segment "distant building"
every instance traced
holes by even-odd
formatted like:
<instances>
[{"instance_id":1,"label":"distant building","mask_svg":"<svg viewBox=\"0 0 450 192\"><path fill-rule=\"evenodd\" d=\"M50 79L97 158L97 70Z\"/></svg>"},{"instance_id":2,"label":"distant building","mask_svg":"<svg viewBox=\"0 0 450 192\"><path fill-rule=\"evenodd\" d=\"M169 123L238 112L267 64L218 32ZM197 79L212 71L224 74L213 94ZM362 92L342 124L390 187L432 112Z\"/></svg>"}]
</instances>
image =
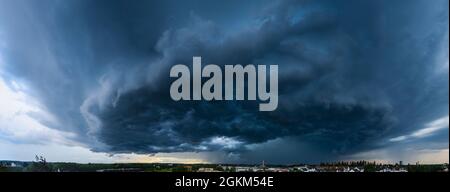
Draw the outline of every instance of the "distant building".
<instances>
[{"instance_id":1,"label":"distant building","mask_svg":"<svg viewBox=\"0 0 450 192\"><path fill-rule=\"evenodd\" d=\"M238 172L253 172L253 168L251 167L235 167L237 173Z\"/></svg>"},{"instance_id":2,"label":"distant building","mask_svg":"<svg viewBox=\"0 0 450 192\"><path fill-rule=\"evenodd\" d=\"M314 168L311 168L306 165L304 166L296 167L297 170L301 172L316 172L318 171Z\"/></svg>"},{"instance_id":3,"label":"distant building","mask_svg":"<svg viewBox=\"0 0 450 192\"><path fill-rule=\"evenodd\" d=\"M217 170L215 170L212 168L200 168L199 167L198 172L221 172Z\"/></svg>"},{"instance_id":4,"label":"distant building","mask_svg":"<svg viewBox=\"0 0 450 192\"><path fill-rule=\"evenodd\" d=\"M376 172L409 172L407 170L402 168L399 169L385 168L383 169L382 169Z\"/></svg>"},{"instance_id":5,"label":"distant building","mask_svg":"<svg viewBox=\"0 0 450 192\"><path fill-rule=\"evenodd\" d=\"M193 171L192 170L192 166L188 165L183 167L189 172Z\"/></svg>"},{"instance_id":6,"label":"distant building","mask_svg":"<svg viewBox=\"0 0 450 192\"><path fill-rule=\"evenodd\" d=\"M267 171L272 172L289 172L289 169L287 168L268 168Z\"/></svg>"}]
</instances>

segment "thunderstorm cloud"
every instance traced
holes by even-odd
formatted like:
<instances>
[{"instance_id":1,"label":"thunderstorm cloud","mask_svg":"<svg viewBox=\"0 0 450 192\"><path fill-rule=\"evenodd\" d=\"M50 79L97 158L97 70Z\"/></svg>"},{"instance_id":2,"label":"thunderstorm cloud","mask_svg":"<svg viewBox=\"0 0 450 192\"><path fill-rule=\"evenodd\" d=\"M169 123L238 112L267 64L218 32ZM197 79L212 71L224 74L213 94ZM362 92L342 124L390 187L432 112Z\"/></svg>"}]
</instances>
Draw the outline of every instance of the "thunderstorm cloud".
<instances>
[{"instance_id":1,"label":"thunderstorm cloud","mask_svg":"<svg viewBox=\"0 0 450 192\"><path fill-rule=\"evenodd\" d=\"M14 82L20 82L27 86L26 93L37 99L48 116L33 112L29 115L53 131L70 134L70 140L97 152L146 154L180 152L194 152L221 153L226 155L211 155L219 161L253 162L264 159L280 162L331 160L362 152L395 146L414 147L428 146L434 149L448 149L448 0L385 0L363 1L359 0L241 1L223 1L217 2L197 0L187 1L92 1L88 0L60 1L0 0L0 74L9 87ZM276 111L260 112L255 101L172 101L168 88L174 79L169 77L170 68L177 64L192 65L192 56L202 56L202 64L231 65L240 64L279 65L279 104Z\"/></svg>"}]
</instances>

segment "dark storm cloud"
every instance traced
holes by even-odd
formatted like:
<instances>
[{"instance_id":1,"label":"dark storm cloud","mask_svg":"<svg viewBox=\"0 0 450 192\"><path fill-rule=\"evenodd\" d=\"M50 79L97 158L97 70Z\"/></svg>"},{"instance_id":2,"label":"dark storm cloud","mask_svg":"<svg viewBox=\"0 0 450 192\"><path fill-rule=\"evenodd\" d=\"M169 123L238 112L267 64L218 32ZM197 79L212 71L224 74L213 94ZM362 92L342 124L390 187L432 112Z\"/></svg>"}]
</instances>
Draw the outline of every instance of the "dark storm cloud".
<instances>
[{"instance_id":1,"label":"dark storm cloud","mask_svg":"<svg viewBox=\"0 0 450 192\"><path fill-rule=\"evenodd\" d=\"M285 148L288 155L292 150L317 151L316 157L307 160L331 158L384 145L387 139L419 129L421 125L448 114L448 70L448 57L448 1L361 1L357 0L335 1L306 1L283 1L259 7L255 2L237 3L232 1L218 5L200 1L175 5L170 3L109 1L73 1L71 6L51 1L38 5L27 5L26 16L18 14L23 22L16 24L6 19L0 20L10 30L7 37L13 40L6 51L8 61L14 63L7 71L13 76L22 78L30 82L43 102L62 124L53 127L75 131L94 151L148 153L190 151L221 151L240 154L251 161L260 158L264 149ZM272 112L259 112L255 102L185 102L175 102L170 99L169 86L174 79L169 78L169 67L179 63L191 65L193 56L202 56L202 64L279 64L279 108Z\"/></svg>"}]
</instances>

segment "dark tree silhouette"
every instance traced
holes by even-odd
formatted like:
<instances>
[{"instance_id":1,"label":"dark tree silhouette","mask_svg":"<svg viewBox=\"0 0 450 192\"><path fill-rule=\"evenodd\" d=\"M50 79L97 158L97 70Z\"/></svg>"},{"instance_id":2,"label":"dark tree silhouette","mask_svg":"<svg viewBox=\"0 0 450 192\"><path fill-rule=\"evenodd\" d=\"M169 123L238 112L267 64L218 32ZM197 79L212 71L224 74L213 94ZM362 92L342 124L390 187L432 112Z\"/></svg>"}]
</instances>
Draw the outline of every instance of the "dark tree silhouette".
<instances>
[{"instance_id":1,"label":"dark tree silhouette","mask_svg":"<svg viewBox=\"0 0 450 192\"><path fill-rule=\"evenodd\" d=\"M33 172L51 172L52 170L51 166L47 163L46 159L42 156L35 155L35 161L29 165L26 169L26 171Z\"/></svg>"}]
</instances>

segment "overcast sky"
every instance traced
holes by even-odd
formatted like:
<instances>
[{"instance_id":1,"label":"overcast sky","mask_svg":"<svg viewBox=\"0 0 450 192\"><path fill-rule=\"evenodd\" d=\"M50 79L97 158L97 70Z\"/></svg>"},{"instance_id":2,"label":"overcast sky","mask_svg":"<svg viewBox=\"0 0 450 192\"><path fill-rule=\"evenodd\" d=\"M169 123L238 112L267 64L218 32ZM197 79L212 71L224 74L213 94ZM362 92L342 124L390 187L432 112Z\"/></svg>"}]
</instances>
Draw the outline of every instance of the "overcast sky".
<instances>
[{"instance_id":1,"label":"overcast sky","mask_svg":"<svg viewBox=\"0 0 450 192\"><path fill-rule=\"evenodd\" d=\"M187 1L63 0L0 0L0 160L32 160L36 154L45 156L50 161L101 162L206 162L257 163L263 160L269 163L312 163L341 160L365 160L443 163L449 161L449 67L449 42L448 0L298 0L272 1L258 0L240 1L236 0L222 1L192 0ZM219 65L250 64L279 65L279 103L277 111L259 112L257 102L242 101L192 102L173 102L169 94L171 66L178 64L192 65L192 56L202 56L203 64L213 63Z\"/></svg>"}]
</instances>

